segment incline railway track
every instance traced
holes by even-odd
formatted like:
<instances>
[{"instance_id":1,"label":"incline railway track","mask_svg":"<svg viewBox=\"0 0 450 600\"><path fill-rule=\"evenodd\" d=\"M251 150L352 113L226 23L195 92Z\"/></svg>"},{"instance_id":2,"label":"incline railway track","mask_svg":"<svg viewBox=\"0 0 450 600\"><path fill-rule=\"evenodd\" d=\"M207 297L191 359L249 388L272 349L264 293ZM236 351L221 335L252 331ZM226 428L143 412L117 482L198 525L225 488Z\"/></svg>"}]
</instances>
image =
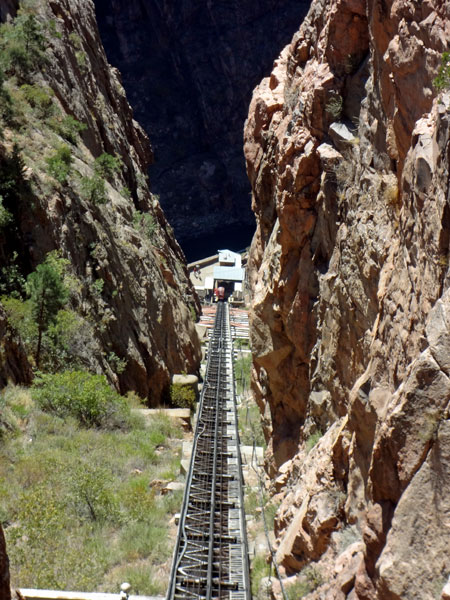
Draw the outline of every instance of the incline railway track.
<instances>
[{"instance_id":1,"label":"incline railway track","mask_svg":"<svg viewBox=\"0 0 450 600\"><path fill-rule=\"evenodd\" d=\"M180 519L167 600L214 600L251 600L250 588L247 544L242 487L242 473L236 410L232 355L233 354L228 305L221 301L217 306L214 328L211 332L205 378L200 400L191 460Z\"/></svg>"}]
</instances>

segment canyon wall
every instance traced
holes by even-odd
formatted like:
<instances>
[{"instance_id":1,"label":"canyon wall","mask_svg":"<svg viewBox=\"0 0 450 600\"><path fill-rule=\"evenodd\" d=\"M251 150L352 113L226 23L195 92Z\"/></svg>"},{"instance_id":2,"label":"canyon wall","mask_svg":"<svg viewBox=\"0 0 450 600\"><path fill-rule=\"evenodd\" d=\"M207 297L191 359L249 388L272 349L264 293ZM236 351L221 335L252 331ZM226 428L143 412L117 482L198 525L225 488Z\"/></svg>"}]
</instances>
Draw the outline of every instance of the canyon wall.
<instances>
[{"instance_id":1,"label":"canyon wall","mask_svg":"<svg viewBox=\"0 0 450 600\"><path fill-rule=\"evenodd\" d=\"M308 586L308 599L414 600L439 598L450 573L449 545L450 419L448 405L450 396L449 185L450 93L436 91L432 84L450 40L450 6L438 0L314 0L302 27L279 57L270 76L255 89L245 129L245 152L258 228L251 249L250 276L252 284L251 337L254 356L253 387L268 441L267 469L272 481L272 492L281 503L276 519L277 559L289 583Z\"/></svg>"},{"instance_id":2,"label":"canyon wall","mask_svg":"<svg viewBox=\"0 0 450 600\"><path fill-rule=\"evenodd\" d=\"M21 340L8 321L7 315L0 304L0 389L5 386L9 382L17 384L21 383L30 384L32 377L31 367Z\"/></svg>"},{"instance_id":3,"label":"canyon wall","mask_svg":"<svg viewBox=\"0 0 450 600\"><path fill-rule=\"evenodd\" d=\"M224 233L224 227L232 225L235 231L242 227L253 231L254 221L250 208L249 189L242 152L242 128L253 88L262 77L268 74L274 59L299 26L310 4L310 0L278 0L219 2L183 0L176 3L156 0L141 2L137 0L95 0L100 29L109 60L122 71L125 87L138 119L151 138L155 153L155 163L150 170L153 191L159 194L166 216L174 228L178 240L184 245L194 238L205 238L215 232Z\"/></svg>"},{"instance_id":4,"label":"canyon wall","mask_svg":"<svg viewBox=\"0 0 450 600\"><path fill-rule=\"evenodd\" d=\"M155 405L167 395L171 374L184 371L196 372L201 354L193 322L200 306L190 283L182 252L156 198L149 193L146 171L152 159L150 143L142 128L135 122L117 71L108 64L98 33L93 2L89 0L41 0L25 5L20 18L33 17L31 33L3 34L2 43L7 57L9 39L23 39L35 64L13 62L7 66L2 95L2 137L0 142L2 201L11 221L0 229L0 258L2 265L2 289L17 297L17 284L54 250L70 291L70 326L73 334L67 344L78 365L103 374L123 393L133 390ZM12 98L12 112L6 100Z\"/></svg>"}]
</instances>

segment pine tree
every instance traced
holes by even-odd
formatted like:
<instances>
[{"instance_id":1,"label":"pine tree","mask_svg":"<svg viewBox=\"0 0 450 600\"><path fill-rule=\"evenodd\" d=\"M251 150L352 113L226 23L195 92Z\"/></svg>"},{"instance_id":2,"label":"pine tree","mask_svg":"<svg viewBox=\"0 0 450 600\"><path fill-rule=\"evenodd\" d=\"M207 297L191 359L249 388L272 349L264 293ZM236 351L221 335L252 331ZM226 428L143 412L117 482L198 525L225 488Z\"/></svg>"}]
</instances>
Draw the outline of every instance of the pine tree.
<instances>
[{"instance_id":1,"label":"pine tree","mask_svg":"<svg viewBox=\"0 0 450 600\"><path fill-rule=\"evenodd\" d=\"M61 274L58 271L51 263L46 261L40 264L33 273L28 276L27 281L26 288L32 304L32 314L38 325L38 340L35 360L38 367L39 365L43 333L47 330L49 326L55 319L58 312L68 301L68 291L64 285Z\"/></svg>"}]
</instances>

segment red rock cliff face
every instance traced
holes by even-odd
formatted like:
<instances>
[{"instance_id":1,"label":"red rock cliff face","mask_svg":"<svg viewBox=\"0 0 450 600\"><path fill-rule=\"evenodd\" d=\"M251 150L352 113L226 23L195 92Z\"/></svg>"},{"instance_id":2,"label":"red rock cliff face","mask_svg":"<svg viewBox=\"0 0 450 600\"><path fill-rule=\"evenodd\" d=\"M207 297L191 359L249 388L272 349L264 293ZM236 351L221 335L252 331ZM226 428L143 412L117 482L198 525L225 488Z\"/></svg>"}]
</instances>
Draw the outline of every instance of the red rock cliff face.
<instances>
[{"instance_id":1,"label":"red rock cliff face","mask_svg":"<svg viewBox=\"0 0 450 600\"><path fill-rule=\"evenodd\" d=\"M282 503L276 518L277 559L289 576L311 563L322 573L323 583L307 598L411 599L439 597L450 570L447 548L450 537L448 522L450 473L448 401L450 397L449 280L449 93L437 96L432 84L450 36L450 6L437 0L418 2L403 0L315 0L299 32L277 60L271 75L255 90L245 130L245 150L258 226L251 251L252 309L252 342L254 353L254 392L263 414L269 445L267 465Z\"/></svg>"}]
</instances>

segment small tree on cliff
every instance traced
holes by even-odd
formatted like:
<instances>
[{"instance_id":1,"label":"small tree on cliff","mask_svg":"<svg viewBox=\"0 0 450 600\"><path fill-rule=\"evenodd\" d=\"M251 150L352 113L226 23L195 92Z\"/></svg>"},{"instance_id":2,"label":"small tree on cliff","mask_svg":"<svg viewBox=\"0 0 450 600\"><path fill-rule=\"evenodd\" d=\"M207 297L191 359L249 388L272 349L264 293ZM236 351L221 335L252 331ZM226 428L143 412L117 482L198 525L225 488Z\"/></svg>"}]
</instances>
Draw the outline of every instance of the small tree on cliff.
<instances>
[{"instance_id":1,"label":"small tree on cliff","mask_svg":"<svg viewBox=\"0 0 450 600\"><path fill-rule=\"evenodd\" d=\"M38 326L38 340L35 358L37 367L39 364L43 333L47 330L49 326L55 319L58 312L68 301L68 291L63 283L62 275L48 259L37 267L35 271L28 276L27 280L26 287L32 306L32 314Z\"/></svg>"},{"instance_id":2,"label":"small tree on cliff","mask_svg":"<svg viewBox=\"0 0 450 600\"><path fill-rule=\"evenodd\" d=\"M441 91L446 90L450 88L450 52L444 52L442 56L441 65L437 77L433 80L433 84L437 91Z\"/></svg>"}]
</instances>

